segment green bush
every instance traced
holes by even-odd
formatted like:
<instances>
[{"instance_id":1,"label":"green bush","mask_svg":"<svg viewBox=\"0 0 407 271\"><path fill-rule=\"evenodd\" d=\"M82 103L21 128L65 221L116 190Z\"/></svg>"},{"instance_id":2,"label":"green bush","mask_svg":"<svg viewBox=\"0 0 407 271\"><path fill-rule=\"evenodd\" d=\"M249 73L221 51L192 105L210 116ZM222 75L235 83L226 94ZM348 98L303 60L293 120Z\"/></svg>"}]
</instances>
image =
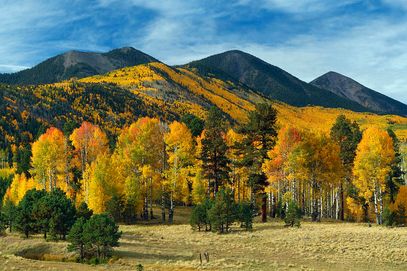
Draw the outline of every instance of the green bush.
<instances>
[{"instance_id":1,"label":"green bush","mask_svg":"<svg viewBox=\"0 0 407 271\"><path fill-rule=\"evenodd\" d=\"M208 218L211 226L212 231L221 233L228 232L231 224L235 221L236 217L236 206L233 199L233 196L230 190L221 190L217 193L215 201L212 207L208 212Z\"/></svg>"},{"instance_id":2,"label":"green bush","mask_svg":"<svg viewBox=\"0 0 407 271\"><path fill-rule=\"evenodd\" d=\"M107 214L98 214L92 216L89 220L85 220L83 217L78 219L72 227L69 233L68 238L70 244L68 247L69 250L78 252L81 261L86 258L91 259L95 257L100 261L105 259L111 256L112 248L119 245L118 241L122 233L118 231L118 226L112 218L112 217Z\"/></svg>"},{"instance_id":3,"label":"green bush","mask_svg":"<svg viewBox=\"0 0 407 271\"><path fill-rule=\"evenodd\" d=\"M4 235L5 233L6 225L6 221L5 217L1 211L0 213L0 236Z\"/></svg>"},{"instance_id":4,"label":"green bush","mask_svg":"<svg viewBox=\"0 0 407 271\"><path fill-rule=\"evenodd\" d=\"M190 219L190 224L194 230L198 229L198 231L201 231L201 229L204 225L206 227L208 223L208 219L206 206L203 204L198 204L193 208Z\"/></svg>"},{"instance_id":5,"label":"green bush","mask_svg":"<svg viewBox=\"0 0 407 271\"><path fill-rule=\"evenodd\" d=\"M243 227L247 230L251 230L252 229L253 219L253 209L250 203L243 202L243 203L238 204L237 212L237 216L239 221L240 222L242 227Z\"/></svg>"},{"instance_id":6,"label":"green bush","mask_svg":"<svg viewBox=\"0 0 407 271\"><path fill-rule=\"evenodd\" d=\"M284 217L285 225L288 226L292 227L295 226L300 227L300 222L302 217L301 210L296 204L294 201L289 201L288 204L286 211L285 218Z\"/></svg>"},{"instance_id":7,"label":"green bush","mask_svg":"<svg viewBox=\"0 0 407 271\"><path fill-rule=\"evenodd\" d=\"M388 227L399 226L405 225L406 215L406 209L403 204L402 206L401 204L397 206L397 209L392 211L389 207L386 207L383 212L383 224Z\"/></svg>"},{"instance_id":8,"label":"green bush","mask_svg":"<svg viewBox=\"0 0 407 271\"><path fill-rule=\"evenodd\" d=\"M7 200L2 207L2 213L4 217L4 225L9 228L9 232L11 232L14 226L14 223L16 219L17 209L17 208L12 201L8 200Z\"/></svg>"}]
</instances>

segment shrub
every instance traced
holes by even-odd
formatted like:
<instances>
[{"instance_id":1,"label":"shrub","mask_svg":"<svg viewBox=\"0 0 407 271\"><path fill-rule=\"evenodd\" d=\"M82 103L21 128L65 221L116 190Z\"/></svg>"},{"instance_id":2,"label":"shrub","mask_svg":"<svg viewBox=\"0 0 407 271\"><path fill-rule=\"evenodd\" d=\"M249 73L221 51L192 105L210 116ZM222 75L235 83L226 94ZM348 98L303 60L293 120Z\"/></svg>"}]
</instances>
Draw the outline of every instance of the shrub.
<instances>
[{"instance_id":1,"label":"shrub","mask_svg":"<svg viewBox=\"0 0 407 271\"><path fill-rule=\"evenodd\" d=\"M383 212L383 224L388 227L399 226L405 225L406 215L406 209L403 204L399 204L395 210L392 210L388 207L385 208Z\"/></svg>"},{"instance_id":2,"label":"shrub","mask_svg":"<svg viewBox=\"0 0 407 271\"><path fill-rule=\"evenodd\" d=\"M78 219L70 230L68 237L70 244L68 247L69 250L79 252L81 262L85 258L91 259L96 257L98 262L105 259L111 255L112 247L119 246L118 241L121 235L115 222L108 214L98 214L92 216L89 220L85 220L83 217Z\"/></svg>"},{"instance_id":3,"label":"shrub","mask_svg":"<svg viewBox=\"0 0 407 271\"><path fill-rule=\"evenodd\" d=\"M235 205L232 194L230 190L220 190L217 194L214 204L208 212L208 218L210 222L212 231L216 231L220 233L228 232L231 224L235 221L236 217Z\"/></svg>"},{"instance_id":4,"label":"shrub","mask_svg":"<svg viewBox=\"0 0 407 271\"><path fill-rule=\"evenodd\" d=\"M300 221L302 217L301 210L296 204L294 201L289 201L288 204L285 217L284 219L285 223L286 226L290 226L291 227L295 226L299 227L300 225Z\"/></svg>"},{"instance_id":5,"label":"shrub","mask_svg":"<svg viewBox=\"0 0 407 271\"><path fill-rule=\"evenodd\" d=\"M12 201L8 200L7 200L2 207L2 211L4 218L4 225L9 228L9 232L11 232L14 226L14 223L16 219L17 208Z\"/></svg>"},{"instance_id":6,"label":"shrub","mask_svg":"<svg viewBox=\"0 0 407 271\"><path fill-rule=\"evenodd\" d=\"M241 224L241 226L245 228L246 230L250 230L252 229L253 219L253 209L250 203L247 203L243 202L238 205L237 211L237 215L238 219Z\"/></svg>"},{"instance_id":7,"label":"shrub","mask_svg":"<svg viewBox=\"0 0 407 271\"><path fill-rule=\"evenodd\" d=\"M125 201L123 198L116 195L113 195L111 199L107 202L106 212L112 215L115 221L123 221L123 217L125 208Z\"/></svg>"},{"instance_id":8,"label":"shrub","mask_svg":"<svg viewBox=\"0 0 407 271\"><path fill-rule=\"evenodd\" d=\"M198 229L199 232L204 225L206 226L208 221L207 210L204 204L198 204L193 208L190 219L190 224L194 230Z\"/></svg>"},{"instance_id":9,"label":"shrub","mask_svg":"<svg viewBox=\"0 0 407 271\"><path fill-rule=\"evenodd\" d=\"M282 201L278 201L277 203L276 214L278 218L283 219L285 218L286 214L286 210L285 205Z\"/></svg>"}]
</instances>

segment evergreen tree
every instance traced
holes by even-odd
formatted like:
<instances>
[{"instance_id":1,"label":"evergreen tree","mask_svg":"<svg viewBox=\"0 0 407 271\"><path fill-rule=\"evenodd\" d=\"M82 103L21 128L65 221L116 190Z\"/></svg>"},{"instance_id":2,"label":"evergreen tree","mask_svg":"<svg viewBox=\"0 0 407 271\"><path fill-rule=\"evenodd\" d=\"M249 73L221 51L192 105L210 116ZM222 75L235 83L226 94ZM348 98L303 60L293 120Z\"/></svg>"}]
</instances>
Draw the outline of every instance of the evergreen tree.
<instances>
[{"instance_id":1,"label":"evergreen tree","mask_svg":"<svg viewBox=\"0 0 407 271\"><path fill-rule=\"evenodd\" d=\"M95 248L97 259L104 259L110 255L112 248L119 245L118 241L121 235L121 232L119 232L118 227L113 219L109 215L105 214L96 214L91 217L83 226L83 237L86 245L90 246Z\"/></svg>"},{"instance_id":2,"label":"evergreen tree","mask_svg":"<svg viewBox=\"0 0 407 271\"><path fill-rule=\"evenodd\" d=\"M233 198L231 190L220 190L216 196L215 201L211 209L207 213L209 221L210 221L212 230L221 233L229 232L230 225L235 221L236 217L236 207Z\"/></svg>"},{"instance_id":3,"label":"evergreen tree","mask_svg":"<svg viewBox=\"0 0 407 271\"><path fill-rule=\"evenodd\" d=\"M49 193L45 198L44 196L44 202L48 204L48 208L50 209L50 214L49 224L50 232L53 236L60 235L61 239L65 240L67 234L75 221L76 211L74 206L71 200L67 198L65 193L59 189L55 189Z\"/></svg>"},{"instance_id":4,"label":"evergreen tree","mask_svg":"<svg viewBox=\"0 0 407 271\"><path fill-rule=\"evenodd\" d=\"M294 201L290 201L287 205L286 212L284 220L285 221L285 225L288 226L292 227L295 226L299 227L301 218L302 217L301 210L296 204Z\"/></svg>"},{"instance_id":5,"label":"evergreen tree","mask_svg":"<svg viewBox=\"0 0 407 271\"><path fill-rule=\"evenodd\" d=\"M28 191L20 202L17 208L15 225L17 230L23 233L27 239L30 234L34 233L38 231L38 224L33 214L33 209L39 200L46 195L46 190L37 190L33 189Z\"/></svg>"},{"instance_id":6,"label":"evergreen tree","mask_svg":"<svg viewBox=\"0 0 407 271\"><path fill-rule=\"evenodd\" d=\"M10 231L11 233L14 226L14 223L16 219L17 208L12 201L8 200L7 200L2 207L2 211L4 218L6 227L10 228L9 229L9 233Z\"/></svg>"},{"instance_id":7,"label":"evergreen tree","mask_svg":"<svg viewBox=\"0 0 407 271\"><path fill-rule=\"evenodd\" d=\"M244 135L244 140L237 145L236 147L243 156L242 166L244 166L248 168L250 172L249 177L249 185L252 191L252 203L254 207L256 193L260 193L262 200L262 220L264 223L267 219L267 196L264 190L268 184L266 175L262 170L263 162L268 158L267 153L274 145L277 134L276 129L277 111L273 108L271 104L263 103L261 104L257 104L255 110L249 113L248 117L249 119L247 123L239 128L239 132Z\"/></svg>"},{"instance_id":8,"label":"evergreen tree","mask_svg":"<svg viewBox=\"0 0 407 271\"><path fill-rule=\"evenodd\" d=\"M201 231L201 229L204 225L206 226L208 222L207 210L203 204L198 204L193 208L190 219L190 223L191 227L195 230L198 229L198 231Z\"/></svg>"},{"instance_id":9,"label":"evergreen tree","mask_svg":"<svg viewBox=\"0 0 407 271\"><path fill-rule=\"evenodd\" d=\"M82 218L86 219L84 220L89 220L93 214L93 211L89 209L87 204L84 202L82 202L79 206L76 211L76 217L77 219Z\"/></svg>"},{"instance_id":10,"label":"evergreen tree","mask_svg":"<svg viewBox=\"0 0 407 271\"><path fill-rule=\"evenodd\" d=\"M67 238L70 243L68 246L68 250L71 251L78 251L80 256L80 259L82 262L85 256L85 244L86 246L85 239L83 234L84 230L84 227L87 221L84 217L79 217L74 224L70 230Z\"/></svg>"},{"instance_id":11,"label":"evergreen tree","mask_svg":"<svg viewBox=\"0 0 407 271\"><path fill-rule=\"evenodd\" d=\"M239 204L237 210L237 215L238 219L241 224L241 226L245 228L246 230L250 230L252 229L253 219L253 211L251 206L250 203L243 202Z\"/></svg>"},{"instance_id":12,"label":"evergreen tree","mask_svg":"<svg viewBox=\"0 0 407 271\"><path fill-rule=\"evenodd\" d=\"M201 119L194 115L190 114L186 114L181 117L181 122L182 122L187 125L191 132L194 137L200 136L205 126L205 122Z\"/></svg>"},{"instance_id":13,"label":"evergreen tree","mask_svg":"<svg viewBox=\"0 0 407 271\"><path fill-rule=\"evenodd\" d=\"M403 173L401 169L402 155L401 157L400 148L400 142L393 130L389 129L388 128L387 132L392 139L393 141L393 147L395 155L395 158L393 164L392 162L391 171L387 179L386 185L388 189L390 202L394 202L400 186L404 185L404 181L402 177Z\"/></svg>"},{"instance_id":14,"label":"evergreen tree","mask_svg":"<svg viewBox=\"0 0 407 271\"><path fill-rule=\"evenodd\" d=\"M340 200L339 219L344 220L344 216L345 190L352 191L351 187L350 189L353 164L356 154L356 150L362 136L362 134L358 125L356 122L352 122L343 115L339 115L336 120L334 124L331 128L330 135L333 140L339 145L340 149L340 157L345 170L345 181L340 183L339 192L340 193L339 200ZM356 194L350 194L354 199L358 198Z\"/></svg>"},{"instance_id":15,"label":"evergreen tree","mask_svg":"<svg viewBox=\"0 0 407 271\"><path fill-rule=\"evenodd\" d=\"M212 187L214 197L224 182L228 180L229 175L228 174L230 170L228 165L229 161L226 154L228 148L224 138L226 130L221 111L217 107L212 107L209 111L205 126L205 135L202 141L202 149L200 157L202 161L202 168L205 176L208 180L208 198Z\"/></svg>"}]
</instances>

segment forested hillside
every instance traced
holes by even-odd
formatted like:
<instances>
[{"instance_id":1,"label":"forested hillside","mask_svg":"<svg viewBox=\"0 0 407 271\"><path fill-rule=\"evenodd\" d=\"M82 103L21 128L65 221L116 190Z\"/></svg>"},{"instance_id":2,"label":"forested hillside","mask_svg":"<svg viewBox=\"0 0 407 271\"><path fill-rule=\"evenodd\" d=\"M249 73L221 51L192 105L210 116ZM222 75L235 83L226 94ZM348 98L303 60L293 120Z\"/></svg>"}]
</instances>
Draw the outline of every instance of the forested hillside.
<instances>
[{"instance_id":1,"label":"forested hillside","mask_svg":"<svg viewBox=\"0 0 407 271\"><path fill-rule=\"evenodd\" d=\"M35 86L1 85L1 107L2 117L0 126L3 136L0 141L1 148L6 149L8 160L16 162L27 170L30 143L49 127L54 126L67 132L71 131L83 121L88 121L102 127L108 135L112 144L119 130L141 116L158 117L164 121L178 120L186 114L191 114L203 120L209 108L214 105L220 109L232 125L246 121L248 112L254 109L254 104L268 100L244 86L210 77L203 77L189 70L181 68L176 69L157 62L112 71L104 75L99 75L78 80L72 80L59 83ZM271 101L278 112L278 125L294 124L301 128L327 132L339 114L344 114L349 118L358 122L363 128L373 124L385 128L391 127L402 140L407 137L406 127L407 119L399 116L382 116L369 113L356 113L348 110L313 107L296 108L277 101Z\"/></svg>"},{"instance_id":2,"label":"forested hillside","mask_svg":"<svg viewBox=\"0 0 407 271\"><path fill-rule=\"evenodd\" d=\"M313 221L328 219L375 222L380 225L404 225L406 215L405 206L407 197L405 185L407 118L391 115L380 115L319 107L296 107L264 97L242 84L201 75L194 69L169 67L159 61L111 71L105 74L36 86L0 85L1 132L0 171L0 192L1 200L0 231L7 229L23 233L26 238L40 233L48 240L69 239L69 248L79 254L77 261L105 260L111 256L112 248L118 245L120 234L116 222L130 224L153 221L172 224L179 206L194 206L189 220L193 230L226 233L236 229L249 231L253 230L253 218L258 215L263 223L270 218L282 218L287 226L300 226L302 216L308 217ZM101 237L107 243L101 247L99 241Z\"/></svg>"}]
</instances>

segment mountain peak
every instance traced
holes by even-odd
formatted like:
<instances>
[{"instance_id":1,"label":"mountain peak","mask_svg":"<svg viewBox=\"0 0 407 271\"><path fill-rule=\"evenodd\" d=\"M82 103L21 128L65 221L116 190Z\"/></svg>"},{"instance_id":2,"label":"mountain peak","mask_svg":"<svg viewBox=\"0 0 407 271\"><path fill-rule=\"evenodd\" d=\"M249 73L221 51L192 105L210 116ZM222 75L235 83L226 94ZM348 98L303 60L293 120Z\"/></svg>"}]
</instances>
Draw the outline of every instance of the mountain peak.
<instances>
[{"instance_id":1,"label":"mountain peak","mask_svg":"<svg viewBox=\"0 0 407 271\"><path fill-rule=\"evenodd\" d=\"M340 96L356 102L361 105L373 111L380 113L404 115L407 115L407 105L395 100L369 88L363 85L351 78L336 72L330 71L310 82L310 84L326 89Z\"/></svg>"},{"instance_id":2,"label":"mountain peak","mask_svg":"<svg viewBox=\"0 0 407 271\"><path fill-rule=\"evenodd\" d=\"M76 50L71 50L57 56L48 59L35 66L32 68L11 74L0 74L0 82L12 84L39 84L52 83L72 78L72 77L81 78L104 73L129 66L132 66L159 61L154 58L132 47L125 47L114 49L106 53L94 52L87 52Z\"/></svg>"},{"instance_id":3,"label":"mountain peak","mask_svg":"<svg viewBox=\"0 0 407 271\"><path fill-rule=\"evenodd\" d=\"M328 107L339 107L346 108L358 111L367 111L367 109L354 102L334 94L331 92L311 85L299 79L278 67L272 65L248 53L237 50L231 50L189 63L184 67L193 68L203 75L208 76L214 76L224 80L242 84L256 91L269 98L281 101L296 106L318 105Z\"/></svg>"}]
</instances>

